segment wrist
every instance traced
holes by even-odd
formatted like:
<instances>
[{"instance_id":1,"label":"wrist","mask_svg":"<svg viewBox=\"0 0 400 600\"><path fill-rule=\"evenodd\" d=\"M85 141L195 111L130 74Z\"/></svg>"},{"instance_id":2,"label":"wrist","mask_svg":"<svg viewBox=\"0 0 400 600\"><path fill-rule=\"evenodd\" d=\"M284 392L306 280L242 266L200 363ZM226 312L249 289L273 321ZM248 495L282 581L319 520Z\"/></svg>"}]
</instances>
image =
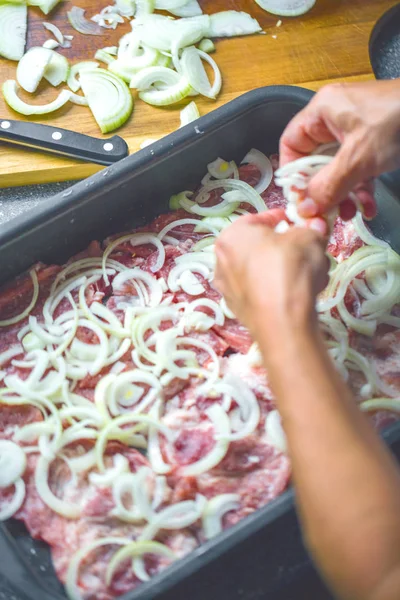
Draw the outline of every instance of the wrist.
<instances>
[{"instance_id":1,"label":"wrist","mask_svg":"<svg viewBox=\"0 0 400 600\"><path fill-rule=\"evenodd\" d=\"M253 338L259 345L266 358L271 354L276 355L278 348L283 348L289 345L300 344L303 340L313 338L318 332L318 322L314 295L307 289L299 289L298 285L293 285L293 292L285 297L277 293L255 297L251 309L251 324L249 328Z\"/></svg>"}]
</instances>

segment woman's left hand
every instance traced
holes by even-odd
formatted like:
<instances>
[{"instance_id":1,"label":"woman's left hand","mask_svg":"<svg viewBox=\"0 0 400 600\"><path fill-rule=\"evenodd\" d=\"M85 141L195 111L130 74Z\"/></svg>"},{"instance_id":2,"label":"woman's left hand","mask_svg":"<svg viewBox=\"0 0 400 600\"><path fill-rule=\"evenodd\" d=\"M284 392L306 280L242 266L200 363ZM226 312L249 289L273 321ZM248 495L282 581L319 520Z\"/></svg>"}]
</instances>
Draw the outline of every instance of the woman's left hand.
<instances>
[{"instance_id":1,"label":"woman's left hand","mask_svg":"<svg viewBox=\"0 0 400 600\"><path fill-rule=\"evenodd\" d=\"M264 334L273 336L280 323L291 326L296 326L311 321L315 316L315 302L317 294L327 285L329 262L325 254L326 240L314 230L292 227L284 234L274 232L274 227L286 217L283 209L276 209L259 214L240 218L219 236L216 243L217 263L215 277L215 285L223 295L228 305L240 321L249 329L255 341L261 328Z\"/></svg>"}]
</instances>

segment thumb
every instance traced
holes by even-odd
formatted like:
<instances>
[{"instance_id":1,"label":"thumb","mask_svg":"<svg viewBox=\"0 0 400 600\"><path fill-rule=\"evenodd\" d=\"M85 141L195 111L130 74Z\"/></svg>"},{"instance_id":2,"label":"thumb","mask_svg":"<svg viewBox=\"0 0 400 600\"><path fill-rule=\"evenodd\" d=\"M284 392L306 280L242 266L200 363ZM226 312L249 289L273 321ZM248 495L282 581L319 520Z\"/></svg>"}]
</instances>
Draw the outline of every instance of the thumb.
<instances>
[{"instance_id":1,"label":"thumb","mask_svg":"<svg viewBox=\"0 0 400 600\"><path fill-rule=\"evenodd\" d=\"M315 214L323 214L336 206L347 197L347 196L357 184L373 175L373 165L368 157L371 156L367 149L365 141L358 143L350 137L341 147L332 162L327 165L312 178L308 187L308 195L316 203Z\"/></svg>"}]
</instances>

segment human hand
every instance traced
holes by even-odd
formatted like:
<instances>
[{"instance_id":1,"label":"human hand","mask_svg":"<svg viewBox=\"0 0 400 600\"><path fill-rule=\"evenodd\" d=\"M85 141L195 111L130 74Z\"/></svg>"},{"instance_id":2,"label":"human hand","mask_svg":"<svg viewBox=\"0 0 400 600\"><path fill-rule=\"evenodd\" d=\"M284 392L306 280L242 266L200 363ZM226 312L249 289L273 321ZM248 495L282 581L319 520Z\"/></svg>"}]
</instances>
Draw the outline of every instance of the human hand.
<instances>
[{"instance_id":1,"label":"human hand","mask_svg":"<svg viewBox=\"0 0 400 600\"><path fill-rule=\"evenodd\" d=\"M303 218L308 218L322 215L339 204L340 216L347 220L354 216L356 209L348 194L354 191L363 207L365 218L373 218L377 212L373 195L373 178L400 165L400 80L381 82L372 82L357 84L335 84L326 86L319 91L305 108L294 117L285 130L280 140L280 161L282 166L287 163L311 153L322 144L337 141L342 145L333 161L312 178L308 188L308 200L299 204L298 211Z\"/></svg>"},{"instance_id":2,"label":"human hand","mask_svg":"<svg viewBox=\"0 0 400 600\"><path fill-rule=\"evenodd\" d=\"M329 260L325 254L326 242L322 236L310 229L293 227L283 234L274 232L274 227L286 217L283 209L275 209L264 213L242 217L221 233L216 242L216 250L217 262L214 282L235 315L250 331L254 340L258 341L260 335L274 336L283 326L293 328L315 321L315 302L317 294L323 290L328 281Z\"/></svg>"}]
</instances>

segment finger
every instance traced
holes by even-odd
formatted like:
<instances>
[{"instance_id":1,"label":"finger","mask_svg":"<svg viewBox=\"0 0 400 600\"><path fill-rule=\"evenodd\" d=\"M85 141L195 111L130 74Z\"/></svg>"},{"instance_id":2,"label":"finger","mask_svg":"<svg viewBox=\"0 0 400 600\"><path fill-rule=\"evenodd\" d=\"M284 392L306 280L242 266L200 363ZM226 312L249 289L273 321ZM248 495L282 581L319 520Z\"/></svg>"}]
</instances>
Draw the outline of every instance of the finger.
<instances>
[{"instance_id":1,"label":"finger","mask_svg":"<svg viewBox=\"0 0 400 600\"><path fill-rule=\"evenodd\" d=\"M256 214L249 215L247 222L250 224L258 224L266 226L271 228L275 228L278 223L282 221L286 221L289 222L286 216L285 210L282 208L271 209L271 210Z\"/></svg>"},{"instance_id":2,"label":"finger","mask_svg":"<svg viewBox=\"0 0 400 600\"><path fill-rule=\"evenodd\" d=\"M348 138L345 143L341 146L333 161L327 165L312 178L308 187L308 194L316 204L317 210L319 214L323 214L344 200L349 193L361 182L368 177L373 170L370 159L368 159L369 153L365 143L362 148L357 140Z\"/></svg>"},{"instance_id":3,"label":"finger","mask_svg":"<svg viewBox=\"0 0 400 600\"><path fill-rule=\"evenodd\" d=\"M362 186L358 186L354 192L362 208L363 214L366 219L371 219L375 217L377 212L376 202L374 195L374 182L366 182Z\"/></svg>"},{"instance_id":4,"label":"finger","mask_svg":"<svg viewBox=\"0 0 400 600\"><path fill-rule=\"evenodd\" d=\"M321 217L315 217L306 220L305 227L314 231L323 237L327 237L329 234L329 228L326 220Z\"/></svg>"},{"instance_id":5,"label":"finger","mask_svg":"<svg viewBox=\"0 0 400 600\"><path fill-rule=\"evenodd\" d=\"M339 205L339 213L341 218L345 221L351 220L355 215L357 211L357 208L355 204L352 199L348 197Z\"/></svg>"},{"instance_id":6,"label":"finger","mask_svg":"<svg viewBox=\"0 0 400 600\"><path fill-rule=\"evenodd\" d=\"M307 107L297 114L291 121L284 131L280 141L280 165L282 166L289 162L308 155L318 148L319 145L336 141L336 137L329 129L323 117L320 112L320 97L318 93Z\"/></svg>"}]
</instances>

